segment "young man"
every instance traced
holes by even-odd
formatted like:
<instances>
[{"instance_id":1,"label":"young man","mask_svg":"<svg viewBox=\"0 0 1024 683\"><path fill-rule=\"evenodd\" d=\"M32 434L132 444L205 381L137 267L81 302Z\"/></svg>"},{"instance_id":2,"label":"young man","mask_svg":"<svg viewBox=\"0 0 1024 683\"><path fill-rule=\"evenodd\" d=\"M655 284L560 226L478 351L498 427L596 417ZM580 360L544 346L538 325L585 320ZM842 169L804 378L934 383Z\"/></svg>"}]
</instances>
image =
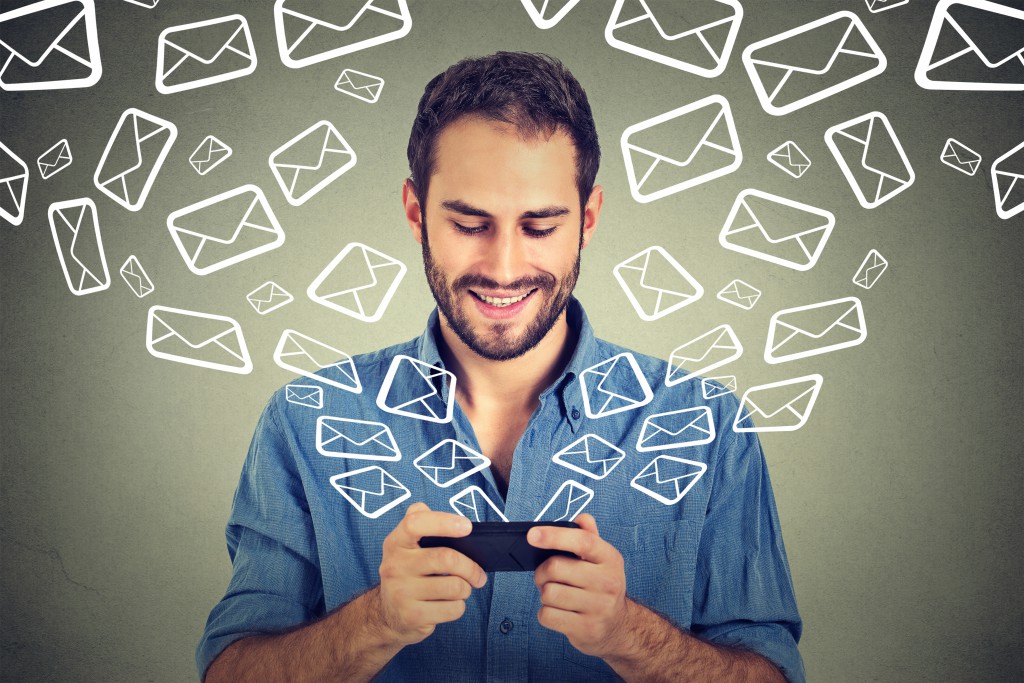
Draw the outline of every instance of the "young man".
<instances>
[{"instance_id":1,"label":"young man","mask_svg":"<svg viewBox=\"0 0 1024 683\"><path fill-rule=\"evenodd\" d=\"M766 465L756 436L730 429L738 404L732 396L712 400L706 412L717 438L669 450L640 448L646 417L703 406L697 380L666 388L666 364L596 338L573 291L583 249L595 234L604 195L594 183L600 155L587 96L558 61L539 55L502 53L454 65L426 85L407 150L412 174L402 190L406 218L423 253L426 276L437 305L421 338L352 360L362 384L361 394L326 388L322 412L287 402L283 391L273 395L261 418L236 493L227 532L234 570L227 594L211 613L196 659L205 681L501 681L644 680L803 681L802 663L796 647L801 628ZM581 529L542 527L530 532L533 546L568 550L580 558L552 557L534 572L486 573L454 549L419 547L423 536L463 536L471 522L451 509L470 510L476 521L575 519ZM686 487L679 496L652 495L636 478L654 464L664 468L653 479ZM600 472L564 465L581 447L603 450ZM372 438L399 455L372 460L355 446ZM323 445L348 429L347 457L329 457Z\"/></svg>"}]
</instances>

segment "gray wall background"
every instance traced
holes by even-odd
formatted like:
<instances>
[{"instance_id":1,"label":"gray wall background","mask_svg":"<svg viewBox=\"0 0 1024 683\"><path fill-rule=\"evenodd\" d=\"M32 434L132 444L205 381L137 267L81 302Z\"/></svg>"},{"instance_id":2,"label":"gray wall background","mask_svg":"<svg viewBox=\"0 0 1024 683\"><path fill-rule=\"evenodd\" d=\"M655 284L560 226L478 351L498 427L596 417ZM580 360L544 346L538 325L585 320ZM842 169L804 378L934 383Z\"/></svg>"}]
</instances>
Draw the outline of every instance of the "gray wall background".
<instances>
[{"instance_id":1,"label":"gray wall background","mask_svg":"<svg viewBox=\"0 0 1024 683\"><path fill-rule=\"evenodd\" d=\"M26 218L20 227L0 226L2 521L0 528L0 670L5 680L180 681L194 679L193 648L230 575L222 530L252 430L267 396L291 377L270 360L280 332L288 326L356 354L418 335L433 303L400 208L406 135L425 81L460 58L505 49L549 52L563 60L587 89L603 142L606 200L598 234L585 253L578 294L601 336L659 357L723 321L733 325L748 350L742 359L714 374L735 374L744 388L818 371L826 380L809 424L796 433L762 434L805 628L801 649L810 679L822 681L1018 680L1024 675L1021 421L1024 391L1021 259L1024 255L1024 217L997 219L988 169L994 159L1024 139L1021 94L924 91L912 79L934 4L921 0L875 15L859 0L748 2L737 44L724 76L706 80L610 48L602 38L613 0L584 0L550 31L536 29L518 1L412 1L413 31L404 39L296 71L283 66L277 55L270 2L164 0L153 10L114 0L97 0L104 77L88 89L0 94L0 138L31 165ZM841 9L857 12L889 58L888 70L873 80L784 117L770 117L760 107L738 57L745 45ZM738 172L644 206L631 199L618 142L624 127L717 92L730 99L746 159ZM288 236L284 247L204 277L189 273L168 235L165 217L176 209L251 181L264 189ZM834 211L838 224L816 268L804 274L724 250L716 238L737 193L750 186ZM154 90L157 36L166 27L235 13L247 16L260 60L255 74L206 88L165 96ZM918 175L914 187L875 210L861 209L822 140L825 128L875 109L887 113ZM130 105L175 122L180 134L141 212L128 212L94 189L92 175L120 113ZM153 303L216 313L240 320L256 366L246 377L153 359L144 345L147 310ZM303 291L336 251L352 240L364 241L409 264L409 272L382 321L366 325L312 303ZM778 309L853 295L863 299L870 335L857 347L774 367L760 359L770 316ZM271 151L321 118L333 122L359 154L357 167L301 208L287 205L266 164ZM46 218L48 203L84 196L95 199L113 282L106 292L74 297L64 283ZM656 322L641 322L611 275L614 265L654 243L667 248L708 290L703 300ZM382 99L372 106L331 89L344 67L385 78ZM294 303L265 317L255 315L244 295L270 278L297 296ZM768 164L765 155L785 140L796 140L814 164L799 181ZM938 162L946 137L954 137L983 154L983 168L971 178ZM233 157L203 178L186 161L211 132L234 149ZM40 180L34 159L63 136L70 141L74 164L48 181ZM736 276L763 289L763 298L749 313L716 300L714 294ZM857 289L850 279L869 249L878 248L891 265L872 291ZM134 252L156 284L155 293L139 301L116 272Z\"/></svg>"}]
</instances>

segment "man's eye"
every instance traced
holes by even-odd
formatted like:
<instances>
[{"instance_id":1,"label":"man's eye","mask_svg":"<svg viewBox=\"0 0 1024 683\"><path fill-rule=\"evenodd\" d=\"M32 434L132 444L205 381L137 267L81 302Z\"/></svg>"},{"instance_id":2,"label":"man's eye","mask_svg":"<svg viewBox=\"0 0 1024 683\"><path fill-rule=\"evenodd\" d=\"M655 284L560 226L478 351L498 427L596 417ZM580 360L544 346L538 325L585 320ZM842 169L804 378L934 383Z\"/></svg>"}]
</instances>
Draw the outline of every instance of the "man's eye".
<instances>
[{"instance_id":1,"label":"man's eye","mask_svg":"<svg viewBox=\"0 0 1024 683\"><path fill-rule=\"evenodd\" d=\"M539 238L548 236L556 230L557 226L553 227L545 228L532 228L530 227L524 228L524 232L531 237Z\"/></svg>"},{"instance_id":2,"label":"man's eye","mask_svg":"<svg viewBox=\"0 0 1024 683\"><path fill-rule=\"evenodd\" d=\"M465 226L453 221L453 224L457 230L461 233L469 235L480 233L486 229L486 226Z\"/></svg>"}]
</instances>

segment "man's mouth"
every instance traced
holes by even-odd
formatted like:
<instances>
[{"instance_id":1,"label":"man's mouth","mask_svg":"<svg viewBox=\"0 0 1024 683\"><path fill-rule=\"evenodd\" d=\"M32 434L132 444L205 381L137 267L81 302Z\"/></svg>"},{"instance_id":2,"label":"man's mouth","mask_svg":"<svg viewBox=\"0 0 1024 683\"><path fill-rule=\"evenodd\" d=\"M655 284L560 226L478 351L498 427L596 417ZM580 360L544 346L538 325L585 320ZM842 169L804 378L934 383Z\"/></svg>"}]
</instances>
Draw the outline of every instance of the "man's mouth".
<instances>
[{"instance_id":1,"label":"man's mouth","mask_svg":"<svg viewBox=\"0 0 1024 683\"><path fill-rule=\"evenodd\" d=\"M537 290L533 289L521 295L512 297L493 297L469 290L475 297L487 304L499 308L508 307L521 301Z\"/></svg>"}]
</instances>

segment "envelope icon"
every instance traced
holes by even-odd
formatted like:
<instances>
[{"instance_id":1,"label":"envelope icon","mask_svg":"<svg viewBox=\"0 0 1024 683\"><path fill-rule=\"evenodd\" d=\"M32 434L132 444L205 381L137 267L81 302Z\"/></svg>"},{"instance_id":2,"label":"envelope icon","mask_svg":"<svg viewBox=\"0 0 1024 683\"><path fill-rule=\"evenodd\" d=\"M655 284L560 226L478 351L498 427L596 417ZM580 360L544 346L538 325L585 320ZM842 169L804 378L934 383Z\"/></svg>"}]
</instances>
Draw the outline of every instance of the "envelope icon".
<instances>
[{"instance_id":1,"label":"envelope icon","mask_svg":"<svg viewBox=\"0 0 1024 683\"><path fill-rule=\"evenodd\" d=\"M646 321L653 321L693 303L704 295L703 287L661 246L653 246L631 257L614 268L613 273L639 316Z\"/></svg>"},{"instance_id":2,"label":"envelope icon","mask_svg":"<svg viewBox=\"0 0 1024 683\"><path fill-rule=\"evenodd\" d=\"M997 159L993 164L991 170L992 185L994 190L997 214L1002 219L1008 219L1024 211L1024 141Z\"/></svg>"},{"instance_id":3,"label":"envelope icon","mask_svg":"<svg viewBox=\"0 0 1024 683\"><path fill-rule=\"evenodd\" d=\"M642 407L653 399L653 393L632 353L625 352L590 367L580 374L580 382L586 414L591 420Z\"/></svg>"},{"instance_id":4,"label":"envelope icon","mask_svg":"<svg viewBox=\"0 0 1024 683\"><path fill-rule=\"evenodd\" d=\"M630 486L666 505L673 505L679 503L700 479L707 470L706 464L698 461L694 461L672 456L663 455L655 458L630 482Z\"/></svg>"},{"instance_id":5,"label":"envelope icon","mask_svg":"<svg viewBox=\"0 0 1024 683\"><path fill-rule=\"evenodd\" d=\"M104 150L94 176L94 183L99 190L116 202L132 212L141 209L160 169L178 135L174 124L134 108L129 108L121 116Z\"/></svg>"},{"instance_id":6,"label":"envelope icon","mask_svg":"<svg viewBox=\"0 0 1024 683\"><path fill-rule=\"evenodd\" d=\"M161 306L154 306L149 309L146 338L147 350L155 357L185 364L237 374L248 374L252 372L253 366L241 328L235 320L229 317Z\"/></svg>"},{"instance_id":7,"label":"envelope icon","mask_svg":"<svg viewBox=\"0 0 1024 683\"><path fill-rule=\"evenodd\" d=\"M287 402L297 405L313 408L318 410L323 408L323 388L319 386L306 385L302 384L288 384L285 388L285 397Z\"/></svg>"},{"instance_id":8,"label":"envelope icon","mask_svg":"<svg viewBox=\"0 0 1024 683\"><path fill-rule=\"evenodd\" d=\"M170 94L223 82L251 74L256 69L257 59L248 24L244 16L237 14L163 29L159 37L155 87L161 94Z\"/></svg>"},{"instance_id":9,"label":"envelope icon","mask_svg":"<svg viewBox=\"0 0 1024 683\"><path fill-rule=\"evenodd\" d=\"M829 128L825 135L826 144L832 152L861 205L865 208L874 208L891 199L911 186L915 179L915 174L905 153L887 117L882 112L872 112Z\"/></svg>"},{"instance_id":10,"label":"envelope icon","mask_svg":"<svg viewBox=\"0 0 1024 683\"><path fill-rule=\"evenodd\" d=\"M586 434L558 452L553 457L553 462L591 478L599 480L605 478L625 457L625 452L601 437L593 434Z\"/></svg>"},{"instance_id":11,"label":"envelope icon","mask_svg":"<svg viewBox=\"0 0 1024 683\"><path fill-rule=\"evenodd\" d=\"M382 78L351 69L345 69L341 74L335 85L335 89L340 92L370 103L377 103L385 83Z\"/></svg>"},{"instance_id":12,"label":"envelope icon","mask_svg":"<svg viewBox=\"0 0 1024 683\"><path fill-rule=\"evenodd\" d=\"M489 519L488 508L503 522L509 521L503 513L479 486L474 485L451 497L449 503L456 513L469 519L474 522L485 522Z\"/></svg>"},{"instance_id":13,"label":"envelope icon","mask_svg":"<svg viewBox=\"0 0 1024 683\"><path fill-rule=\"evenodd\" d=\"M835 217L831 212L779 196L753 189L747 189L740 192L735 201L719 236L719 243L727 249L799 271L807 271L816 264L835 225Z\"/></svg>"},{"instance_id":14,"label":"envelope icon","mask_svg":"<svg viewBox=\"0 0 1024 683\"><path fill-rule=\"evenodd\" d=\"M28 168L24 161L2 142L0 142L0 216L14 225L20 225L24 218L26 194L28 179Z\"/></svg>"},{"instance_id":15,"label":"envelope icon","mask_svg":"<svg viewBox=\"0 0 1024 683\"><path fill-rule=\"evenodd\" d=\"M307 295L315 302L365 322L375 322L381 319L407 270L404 264L383 253L364 244L353 242L344 247L307 288Z\"/></svg>"},{"instance_id":16,"label":"envelope icon","mask_svg":"<svg viewBox=\"0 0 1024 683\"><path fill-rule=\"evenodd\" d=\"M752 44L743 51L742 60L762 107L770 114L778 116L787 114L864 82L882 73L888 65L885 56L859 17L848 11L841 11Z\"/></svg>"},{"instance_id":17,"label":"envelope icon","mask_svg":"<svg viewBox=\"0 0 1024 683\"><path fill-rule=\"evenodd\" d=\"M37 160L37 165L41 176L44 180L49 178L68 167L72 162L72 157L67 139L62 139L52 147L42 154Z\"/></svg>"},{"instance_id":18,"label":"envelope icon","mask_svg":"<svg viewBox=\"0 0 1024 683\"><path fill-rule=\"evenodd\" d=\"M644 421L636 446L638 451L646 452L702 445L713 441L716 433L710 409L706 406L666 412L648 416Z\"/></svg>"},{"instance_id":19,"label":"envelope icon","mask_svg":"<svg viewBox=\"0 0 1024 683\"><path fill-rule=\"evenodd\" d=\"M746 310L752 309L759 299L762 292L756 288L741 280L737 279L731 282L716 295L718 299Z\"/></svg>"},{"instance_id":20,"label":"envelope icon","mask_svg":"<svg viewBox=\"0 0 1024 683\"><path fill-rule=\"evenodd\" d=\"M802 177L811 166L811 162L795 142L791 141L787 141L768 154L768 161L796 179Z\"/></svg>"},{"instance_id":21,"label":"envelope icon","mask_svg":"<svg viewBox=\"0 0 1024 683\"><path fill-rule=\"evenodd\" d=\"M887 260L875 249L871 249L855 274L853 278L853 283L866 289L870 289L877 281L887 268L888 264Z\"/></svg>"},{"instance_id":22,"label":"envelope icon","mask_svg":"<svg viewBox=\"0 0 1024 683\"><path fill-rule=\"evenodd\" d=\"M159 2L159 0L125 0L125 1L150 9L154 8Z\"/></svg>"},{"instance_id":23,"label":"envelope icon","mask_svg":"<svg viewBox=\"0 0 1024 683\"><path fill-rule=\"evenodd\" d=\"M349 355L337 349L291 329L285 329L274 352L273 359L278 366L323 383L353 393L360 393L362 388L354 362Z\"/></svg>"},{"instance_id":24,"label":"envelope icon","mask_svg":"<svg viewBox=\"0 0 1024 683\"><path fill-rule=\"evenodd\" d=\"M738 385L736 376L721 376L717 377L702 378L701 382L702 394L705 400L708 400L729 394L737 390Z\"/></svg>"},{"instance_id":25,"label":"envelope icon","mask_svg":"<svg viewBox=\"0 0 1024 683\"><path fill-rule=\"evenodd\" d=\"M153 292L155 288L151 280L143 268L135 255L130 255L120 269L120 273L122 277L136 296L140 299Z\"/></svg>"},{"instance_id":26,"label":"envelope icon","mask_svg":"<svg viewBox=\"0 0 1024 683\"><path fill-rule=\"evenodd\" d=\"M665 382L666 386L673 386L720 367L740 357L743 352L743 347L731 326L727 324L723 324L676 348L670 356Z\"/></svg>"},{"instance_id":27,"label":"envelope icon","mask_svg":"<svg viewBox=\"0 0 1024 683\"><path fill-rule=\"evenodd\" d=\"M940 159L945 164L967 175L972 176L976 173L982 160L981 155L953 138L949 138L944 145Z\"/></svg>"},{"instance_id":28,"label":"envelope icon","mask_svg":"<svg viewBox=\"0 0 1024 683\"><path fill-rule=\"evenodd\" d=\"M415 459L412 463L418 470L439 487L447 487L489 467L491 462L486 456L452 439L445 439Z\"/></svg>"},{"instance_id":29,"label":"envelope icon","mask_svg":"<svg viewBox=\"0 0 1024 683\"><path fill-rule=\"evenodd\" d=\"M806 423L814 406L823 381L822 376L817 374L810 375L749 388L742 396L740 408L735 418L733 428L735 432L762 432L795 431ZM755 418L759 424L755 425Z\"/></svg>"},{"instance_id":30,"label":"envelope icon","mask_svg":"<svg viewBox=\"0 0 1024 683\"><path fill-rule=\"evenodd\" d=\"M622 134L620 142L632 196L638 202L647 203L710 181L735 171L742 163L742 154L729 102L721 95L713 95L703 99L627 127Z\"/></svg>"},{"instance_id":31,"label":"envelope icon","mask_svg":"<svg viewBox=\"0 0 1024 683\"><path fill-rule=\"evenodd\" d=\"M356 164L356 154L331 122L324 120L315 124L290 140L272 153L269 159L271 169L288 202L295 207L303 204L332 182L341 176Z\"/></svg>"},{"instance_id":32,"label":"envelope icon","mask_svg":"<svg viewBox=\"0 0 1024 683\"><path fill-rule=\"evenodd\" d=\"M98 82L102 74L94 0L44 0L5 12L0 12L0 89L8 91L25 91L89 87Z\"/></svg>"},{"instance_id":33,"label":"envelope icon","mask_svg":"<svg viewBox=\"0 0 1024 683\"><path fill-rule=\"evenodd\" d=\"M233 154L231 148L212 135L208 135L199 145L189 158L189 163L199 175L206 175Z\"/></svg>"},{"instance_id":34,"label":"envelope icon","mask_svg":"<svg viewBox=\"0 0 1024 683\"><path fill-rule=\"evenodd\" d=\"M550 522L563 521L572 521L587 506L594 496L593 490L574 481L570 480L563 483L554 495L537 516L534 521L546 521Z\"/></svg>"},{"instance_id":35,"label":"envelope icon","mask_svg":"<svg viewBox=\"0 0 1024 683\"><path fill-rule=\"evenodd\" d=\"M401 459L400 452L389 427L383 423L320 415L317 420L316 449L322 456L387 461L397 461Z\"/></svg>"},{"instance_id":36,"label":"envelope icon","mask_svg":"<svg viewBox=\"0 0 1024 683\"><path fill-rule=\"evenodd\" d=\"M940 0L936 6L915 73L915 80L921 88L936 90L1024 91L1024 9L985 0Z\"/></svg>"},{"instance_id":37,"label":"envelope icon","mask_svg":"<svg viewBox=\"0 0 1024 683\"><path fill-rule=\"evenodd\" d=\"M105 258L95 204L89 197L50 204L48 213L49 221L54 242L67 285L73 294L80 295L106 290L110 285L110 277Z\"/></svg>"},{"instance_id":38,"label":"envelope icon","mask_svg":"<svg viewBox=\"0 0 1024 683\"><path fill-rule=\"evenodd\" d=\"M453 414L456 379L455 375L443 369L405 355L396 355L392 361L377 397L376 406L386 412L431 422L444 423L450 422ZM447 386L447 401L443 396L438 384Z\"/></svg>"},{"instance_id":39,"label":"envelope icon","mask_svg":"<svg viewBox=\"0 0 1024 683\"><path fill-rule=\"evenodd\" d=\"M605 30L605 39L611 46L674 68L708 78L719 76L725 69L735 43L744 10L738 0L691 0L683 4L672 0L617 0Z\"/></svg>"},{"instance_id":40,"label":"envelope icon","mask_svg":"<svg viewBox=\"0 0 1024 683\"><path fill-rule=\"evenodd\" d=\"M375 465L331 477L330 482L335 489L364 516L373 519L380 517L410 497L411 493L404 485L380 467Z\"/></svg>"},{"instance_id":41,"label":"envelope icon","mask_svg":"<svg viewBox=\"0 0 1024 683\"><path fill-rule=\"evenodd\" d=\"M549 29L558 23L580 0L522 0L523 5L535 25L541 29Z\"/></svg>"},{"instance_id":42,"label":"envelope icon","mask_svg":"<svg viewBox=\"0 0 1024 683\"><path fill-rule=\"evenodd\" d=\"M771 317L764 357L765 362L775 364L804 358L858 345L866 339L867 333L861 300L856 297L849 297L778 311Z\"/></svg>"},{"instance_id":43,"label":"envelope icon","mask_svg":"<svg viewBox=\"0 0 1024 683\"><path fill-rule=\"evenodd\" d=\"M172 212L167 219L167 225L173 239L189 270L198 275L208 274L277 248L285 242L285 235L262 190L254 185L244 185Z\"/></svg>"},{"instance_id":44,"label":"envelope icon","mask_svg":"<svg viewBox=\"0 0 1024 683\"><path fill-rule=\"evenodd\" d=\"M265 315L293 301L294 297L280 286L272 281L268 281L245 296L247 300L257 313L261 315Z\"/></svg>"},{"instance_id":45,"label":"envelope icon","mask_svg":"<svg viewBox=\"0 0 1024 683\"><path fill-rule=\"evenodd\" d=\"M868 9L873 13L877 13L907 4L910 0L865 0Z\"/></svg>"},{"instance_id":46,"label":"envelope icon","mask_svg":"<svg viewBox=\"0 0 1024 683\"><path fill-rule=\"evenodd\" d=\"M408 34L412 26L412 20L406 0L346 0L328 3L312 3L307 0L277 0L274 6L274 19L280 58L287 67L299 68L399 39Z\"/></svg>"}]
</instances>

